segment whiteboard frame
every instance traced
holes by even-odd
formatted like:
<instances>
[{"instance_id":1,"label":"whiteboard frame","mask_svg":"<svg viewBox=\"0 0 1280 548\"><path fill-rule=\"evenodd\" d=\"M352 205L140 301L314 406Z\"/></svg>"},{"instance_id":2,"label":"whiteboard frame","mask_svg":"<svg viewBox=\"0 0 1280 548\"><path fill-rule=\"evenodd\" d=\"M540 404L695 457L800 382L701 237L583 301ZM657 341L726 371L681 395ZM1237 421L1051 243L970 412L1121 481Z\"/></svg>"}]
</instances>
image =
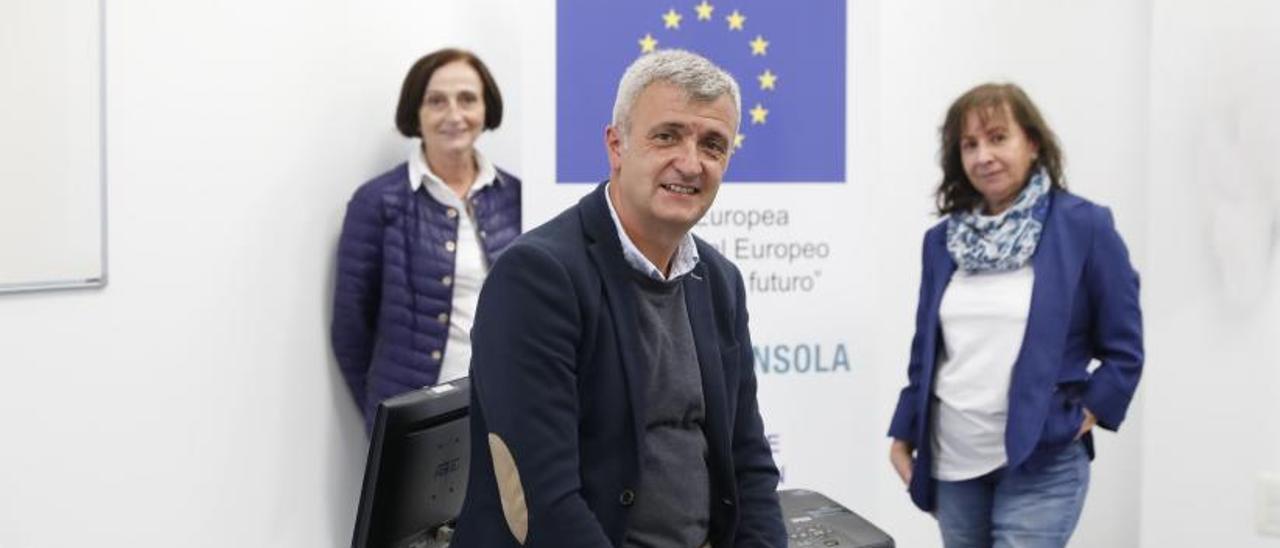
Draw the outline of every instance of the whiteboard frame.
<instances>
[{"instance_id":1,"label":"whiteboard frame","mask_svg":"<svg viewBox=\"0 0 1280 548\"><path fill-rule=\"evenodd\" d=\"M100 217L100 273L96 276L84 279L47 280L7 283L0 283L0 294L73 289L101 289L107 287L108 273L108 228L107 217L108 213L107 156L107 116L106 45L106 0L98 0L98 23L99 65L98 69L99 89L99 167Z\"/></svg>"}]
</instances>

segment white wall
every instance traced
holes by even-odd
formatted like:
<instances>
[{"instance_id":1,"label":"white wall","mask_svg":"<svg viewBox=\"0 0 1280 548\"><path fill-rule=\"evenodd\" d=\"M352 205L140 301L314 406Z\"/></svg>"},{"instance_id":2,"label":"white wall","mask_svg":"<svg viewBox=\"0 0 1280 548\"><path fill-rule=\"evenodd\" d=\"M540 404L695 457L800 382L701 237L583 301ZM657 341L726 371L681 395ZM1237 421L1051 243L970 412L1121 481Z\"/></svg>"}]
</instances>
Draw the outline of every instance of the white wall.
<instances>
[{"instance_id":1,"label":"white wall","mask_svg":"<svg viewBox=\"0 0 1280 548\"><path fill-rule=\"evenodd\" d=\"M81 546L347 546L365 452L359 419L332 362L327 343L328 304L337 234L346 200L356 185L403 159L392 121L400 82L413 59L434 48L461 43L478 50L507 90L520 89L519 51L500 39L517 31L516 18L489 2L354 1L178 2L130 0L108 3L108 160L111 216L112 284L102 291L7 295L0 299L0 362L7 374L0 393L0 548L43 548ZM502 129L482 144L496 162L520 171L517 132ZM507 102L510 128L520 128L519 93Z\"/></svg>"},{"instance_id":2,"label":"white wall","mask_svg":"<svg viewBox=\"0 0 1280 548\"><path fill-rule=\"evenodd\" d=\"M1150 122L1151 120L1147 291L1148 373L1144 381L1146 423L1142 472L1141 540L1144 547L1185 546L1259 547L1280 545L1280 539L1259 537L1253 524L1257 474L1280 471L1280 341L1280 244L1280 166L1275 162L1280 143L1280 66L1276 63L1280 45L1280 4L1266 1L1222 2L1153 2Z\"/></svg>"},{"instance_id":3,"label":"white wall","mask_svg":"<svg viewBox=\"0 0 1280 548\"><path fill-rule=\"evenodd\" d=\"M0 391L0 548L79 546L87 537L100 546L277 546L347 545L364 456L362 429L328 352L326 333L334 245L345 201L356 184L398 161L404 152L390 122L400 80L413 58L435 47L462 43L482 54L507 93L508 124L480 144L498 163L530 178L552 174L551 131L541 122L554 98L551 2L399 0L370 4L344 0L204 3L133 0L108 3L108 122L112 281L106 290L0 296L0 364L9 374ZM1276 8L1261 0L1224 9L1204 3L959 1L850 2L851 120L851 176L865 200L868 266L858 276L875 394L853 426L868 444L859 483L834 488L856 494L857 507L909 547L938 546L935 524L912 507L885 461L888 415L902 379L919 272L919 237L930 222L937 126L948 101L973 84L990 79L1019 81L1037 101L1063 140L1073 190L1111 206L1143 276L1150 369L1122 435L1100 434L1095 481L1074 546L1252 546L1252 476L1277 469L1276 338L1280 324L1275 239L1258 275L1259 243L1225 260L1216 241L1249 240L1260 206L1277 203L1276 166L1263 161L1277 148ZM1216 197L1236 206L1213 218L1201 214ZM1220 162L1223 148L1248 160ZM1237 295L1240 283L1266 288Z\"/></svg>"}]
</instances>

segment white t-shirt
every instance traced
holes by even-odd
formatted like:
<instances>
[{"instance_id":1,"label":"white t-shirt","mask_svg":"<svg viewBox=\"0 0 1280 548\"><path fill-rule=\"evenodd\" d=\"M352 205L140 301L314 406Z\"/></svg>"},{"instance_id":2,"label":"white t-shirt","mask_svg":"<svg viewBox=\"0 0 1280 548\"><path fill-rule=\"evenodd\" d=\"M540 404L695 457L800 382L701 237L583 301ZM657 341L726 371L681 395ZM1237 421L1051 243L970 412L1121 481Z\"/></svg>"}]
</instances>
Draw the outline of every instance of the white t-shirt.
<instances>
[{"instance_id":1,"label":"white t-shirt","mask_svg":"<svg viewBox=\"0 0 1280 548\"><path fill-rule=\"evenodd\" d=\"M1007 421L1008 401L1012 372L1024 339L1034 279L1033 268L1029 265L1014 271L974 274L956 271L941 300L939 314L944 348L934 381L934 395L938 400L934 408L932 441L935 458L933 476L942 481L958 481L976 478L1003 466L1007 461L1004 439Z\"/></svg>"}]
</instances>

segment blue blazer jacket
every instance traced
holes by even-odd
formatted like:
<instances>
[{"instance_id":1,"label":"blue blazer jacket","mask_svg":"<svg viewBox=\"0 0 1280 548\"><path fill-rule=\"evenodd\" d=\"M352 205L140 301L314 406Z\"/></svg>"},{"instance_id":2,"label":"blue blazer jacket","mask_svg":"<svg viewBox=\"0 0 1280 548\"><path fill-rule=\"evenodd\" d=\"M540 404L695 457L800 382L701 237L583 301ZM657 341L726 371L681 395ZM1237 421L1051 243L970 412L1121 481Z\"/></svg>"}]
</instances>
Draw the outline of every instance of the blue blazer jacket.
<instances>
[{"instance_id":1,"label":"blue blazer jacket","mask_svg":"<svg viewBox=\"0 0 1280 548\"><path fill-rule=\"evenodd\" d=\"M1137 385L1143 363L1143 342L1138 279L1109 210L1064 191L1055 191L1036 254L1032 258L1034 281L1027 327L1012 375L1005 442L1009 468L1038 466L1043 459L1071 444L1083 420L1084 407L1096 415L1100 427L1115 430L1120 426ZM888 435L911 442L917 450L910 491L913 502L925 512L934 509L935 482L932 477L931 420L933 381L942 340L939 319L940 300L957 266L946 249L946 221L929 229L924 238L922 276L906 386L901 392ZM1084 441L1093 457L1092 435L1085 435ZM1101 364L1090 373L1089 366L1094 358Z\"/></svg>"},{"instance_id":2,"label":"blue blazer jacket","mask_svg":"<svg viewBox=\"0 0 1280 548\"><path fill-rule=\"evenodd\" d=\"M651 376L637 340L638 323L632 278L601 186L551 221L519 238L502 254L485 282L473 331L471 434L471 463L468 490L452 545L458 548L543 547L564 548L621 546L627 529L628 513L637 496L643 441L644 381ZM778 475L757 406L756 385L743 282L739 270L706 243L698 240L699 265L682 279L704 389L711 498L709 542L716 547L782 547L787 544L776 491ZM513 496L513 483L524 497Z\"/></svg>"}]
</instances>

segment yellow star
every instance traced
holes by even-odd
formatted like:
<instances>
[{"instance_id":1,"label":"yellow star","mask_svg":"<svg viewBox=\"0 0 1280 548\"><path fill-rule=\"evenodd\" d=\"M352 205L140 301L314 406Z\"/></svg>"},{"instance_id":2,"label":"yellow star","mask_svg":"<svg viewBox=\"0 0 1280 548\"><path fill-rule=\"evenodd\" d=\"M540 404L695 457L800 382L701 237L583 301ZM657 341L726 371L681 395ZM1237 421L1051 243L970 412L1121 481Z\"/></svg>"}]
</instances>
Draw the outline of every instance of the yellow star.
<instances>
[{"instance_id":1,"label":"yellow star","mask_svg":"<svg viewBox=\"0 0 1280 548\"><path fill-rule=\"evenodd\" d=\"M733 145L735 149L740 149L742 146L746 136L740 133L735 135L734 140L734 145Z\"/></svg>"},{"instance_id":2,"label":"yellow star","mask_svg":"<svg viewBox=\"0 0 1280 548\"><path fill-rule=\"evenodd\" d=\"M646 53L655 52L658 41L651 36L652 35L647 33L644 38L638 40L642 50L642 53Z\"/></svg>"},{"instance_id":3,"label":"yellow star","mask_svg":"<svg viewBox=\"0 0 1280 548\"><path fill-rule=\"evenodd\" d=\"M747 18L735 9L726 19L728 22L730 30L743 30L743 25L746 19Z\"/></svg>"},{"instance_id":4,"label":"yellow star","mask_svg":"<svg viewBox=\"0 0 1280 548\"><path fill-rule=\"evenodd\" d=\"M753 109L749 111L752 119L751 122L753 125L758 124L765 124L767 115L770 112L761 105L758 102Z\"/></svg>"},{"instance_id":5,"label":"yellow star","mask_svg":"<svg viewBox=\"0 0 1280 548\"><path fill-rule=\"evenodd\" d=\"M750 44L753 56L760 55L766 55L769 42L764 40L762 36L758 35Z\"/></svg>"},{"instance_id":6,"label":"yellow star","mask_svg":"<svg viewBox=\"0 0 1280 548\"><path fill-rule=\"evenodd\" d=\"M710 20L714 9L715 8L706 1L708 0L704 0L698 5L694 7L697 12L697 18L699 21L706 20Z\"/></svg>"},{"instance_id":7,"label":"yellow star","mask_svg":"<svg viewBox=\"0 0 1280 548\"><path fill-rule=\"evenodd\" d=\"M678 13L672 7L669 11L662 15L663 21L664 19L665 28L670 29L678 29L682 18L682 15Z\"/></svg>"},{"instance_id":8,"label":"yellow star","mask_svg":"<svg viewBox=\"0 0 1280 548\"><path fill-rule=\"evenodd\" d=\"M768 69L766 71L757 77L760 82L760 86L762 90L774 90L777 80L777 76Z\"/></svg>"}]
</instances>

